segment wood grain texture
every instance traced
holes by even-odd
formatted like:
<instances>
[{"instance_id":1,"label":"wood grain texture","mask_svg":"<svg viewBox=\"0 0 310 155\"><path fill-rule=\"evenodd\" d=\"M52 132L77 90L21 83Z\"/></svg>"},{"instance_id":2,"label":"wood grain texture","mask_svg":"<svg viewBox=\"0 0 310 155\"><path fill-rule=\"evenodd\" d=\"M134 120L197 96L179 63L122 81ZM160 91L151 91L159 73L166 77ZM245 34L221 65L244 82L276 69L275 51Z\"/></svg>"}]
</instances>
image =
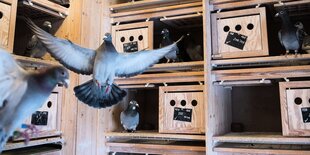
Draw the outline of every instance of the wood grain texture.
<instances>
[{"instance_id":1,"label":"wood grain texture","mask_svg":"<svg viewBox=\"0 0 310 155\"><path fill-rule=\"evenodd\" d=\"M228 133L224 135L220 136L215 136L214 135L213 140L217 142L236 143L249 143L274 144L310 144L310 142L309 138L305 137L289 137L283 136L281 132L244 132L240 133Z\"/></svg>"},{"instance_id":2,"label":"wood grain texture","mask_svg":"<svg viewBox=\"0 0 310 155\"><path fill-rule=\"evenodd\" d=\"M305 107L309 107L309 102L308 102L310 94L310 90L306 88L310 87L310 81L299 81L295 82L280 82L279 85L280 96L281 106L282 128L282 132L284 136L309 136L310 134L309 130L310 128L309 124L305 123L303 123L302 117L301 108ZM302 98L302 103L298 106L294 101L298 96L301 100Z\"/></svg>"},{"instance_id":3,"label":"wood grain texture","mask_svg":"<svg viewBox=\"0 0 310 155\"><path fill-rule=\"evenodd\" d=\"M124 44L132 42L137 42L138 46L138 51L146 49L151 50L149 49L153 49L153 30L154 32L153 25L153 21L149 21L149 22L136 23L132 24L128 24L122 25L112 26L112 41L115 47L118 52L124 52ZM130 37L134 37L132 41L130 41ZM143 37L140 41L139 37L141 36ZM121 38L124 38L124 41L121 41Z\"/></svg>"},{"instance_id":4,"label":"wood grain texture","mask_svg":"<svg viewBox=\"0 0 310 155\"><path fill-rule=\"evenodd\" d=\"M281 145L261 144L222 144L220 145L215 147L213 151L224 153L226 153L222 155L228 155L228 154L232 155L236 154L240 155L245 154L263 154L270 155L274 154L281 155L309 155L310 151L309 145Z\"/></svg>"},{"instance_id":5,"label":"wood grain texture","mask_svg":"<svg viewBox=\"0 0 310 155\"><path fill-rule=\"evenodd\" d=\"M3 3L0 2L0 12L2 16L0 19L0 46L3 48L7 49L9 48L9 44L10 32L11 12L11 6L7 4Z\"/></svg>"},{"instance_id":6,"label":"wood grain texture","mask_svg":"<svg viewBox=\"0 0 310 155\"><path fill-rule=\"evenodd\" d=\"M77 131L76 133L77 127L77 99L74 94L73 88L78 84L78 75L70 71L70 84L68 88L63 90L63 94L66 94L62 98L61 111L62 115L61 120L61 131L63 132L62 136L65 141L64 145L62 149L62 155L76 154L76 143ZM71 14L60 23L56 23L60 25L60 26L55 35L58 37L68 39L77 44L80 44L81 40L81 35L80 37L81 30L81 26L82 4L80 0L70 0L70 6L69 10Z\"/></svg>"},{"instance_id":7,"label":"wood grain texture","mask_svg":"<svg viewBox=\"0 0 310 155\"><path fill-rule=\"evenodd\" d=\"M204 111L203 90L203 86L180 86L176 87L177 86L169 88L170 87L160 87L159 94L159 133L182 133L201 134L205 132L204 123ZM192 115L191 122L186 122L182 121L174 120L174 108L176 107L181 108L192 109ZM194 100L198 101L197 102L197 106L194 106L190 103ZM171 106L170 103L171 100L173 100L177 103L173 106ZM182 107L181 102L182 100L186 101L186 105Z\"/></svg>"},{"instance_id":8,"label":"wood grain texture","mask_svg":"<svg viewBox=\"0 0 310 155\"><path fill-rule=\"evenodd\" d=\"M253 9L249 9L219 13L212 14L212 23L214 28L212 33L214 38L213 47L213 51L214 59L234 58L247 57L263 56L268 55L268 44L267 29L265 8L257 8ZM233 32L247 36L247 40L246 41L243 49L239 49L235 47L226 44L225 41L227 36L229 32ZM241 26L241 29L238 31L236 28L237 24ZM249 29L248 25L253 24L253 29ZM227 31L223 31L227 27L230 29Z\"/></svg>"}]
</instances>

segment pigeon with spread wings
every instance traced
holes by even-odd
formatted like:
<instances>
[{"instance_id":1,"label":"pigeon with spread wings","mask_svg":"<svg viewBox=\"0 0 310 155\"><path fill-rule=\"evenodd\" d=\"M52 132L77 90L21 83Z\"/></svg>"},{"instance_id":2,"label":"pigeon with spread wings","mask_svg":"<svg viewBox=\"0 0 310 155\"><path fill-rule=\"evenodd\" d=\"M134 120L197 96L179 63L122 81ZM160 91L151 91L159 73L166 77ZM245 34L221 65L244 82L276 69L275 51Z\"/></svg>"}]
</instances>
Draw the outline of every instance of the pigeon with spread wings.
<instances>
[{"instance_id":1,"label":"pigeon with spread wings","mask_svg":"<svg viewBox=\"0 0 310 155\"><path fill-rule=\"evenodd\" d=\"M46 69L38 70L38 72L33 72L27 71L20 67L11 55L7 52L0 48L0 155L2 151L5 144L8 139L18 127L21 127L22 123L33 113L42 106L57 84L60 83L64 84L66 87L68 84L68 77L69 75L67 69L61 66L50 67Z\"/></svg>"},{"instance_id":2,"label":"pigeon with spread wings","mask_svg":"<svg viewBox=\"0 0 310 155\"><path fill-rule=\"evenodd\" d=\"M117 52L112 42L111 34L107 33L105 34L103 43L95 50L81 47L73 43L68 40L57 38L46 32L34 24L28 17L24 19L29 27L38 37L48 50L48 51L52 56L66 67L79 74L84 74L88 75L93 74L93 79L74 88L75 94L79 100L92 107L99 108L103 108L111 106L121 101L126 94L126 92L114 84L114 77L131 77L139 74L157 62L169 52L177 48L176 43L156 50L145 50L132 53L121 53Z\"/></svg>"}]
</instances>

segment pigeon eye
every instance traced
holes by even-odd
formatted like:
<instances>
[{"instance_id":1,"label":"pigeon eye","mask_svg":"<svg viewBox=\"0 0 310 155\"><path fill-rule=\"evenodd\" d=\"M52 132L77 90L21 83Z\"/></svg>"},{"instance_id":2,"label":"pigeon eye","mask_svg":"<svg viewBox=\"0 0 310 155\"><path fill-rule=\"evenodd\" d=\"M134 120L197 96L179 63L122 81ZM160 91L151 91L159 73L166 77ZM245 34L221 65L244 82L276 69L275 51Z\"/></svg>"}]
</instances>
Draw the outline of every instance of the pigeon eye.
<instances>
[{"instance_id":1,"label":"pigeon eye","mask_svg":"<svg viewBox=\"0 0 310 155\"><path fill-rule=\"evenodd\" d=\"M63 72L60 73L63 75L65 75L65 73Z\"/></svg>"},{"instance_id":2,"label":"pigeon eye","mask_svg":"<svg viewBox=\"0 0 310 155\"><path fill-rule=\"evenodd\" d=\"M285 12L281 11L280 10L280 14L283 14Z\"/></svg>"}]
</instances>

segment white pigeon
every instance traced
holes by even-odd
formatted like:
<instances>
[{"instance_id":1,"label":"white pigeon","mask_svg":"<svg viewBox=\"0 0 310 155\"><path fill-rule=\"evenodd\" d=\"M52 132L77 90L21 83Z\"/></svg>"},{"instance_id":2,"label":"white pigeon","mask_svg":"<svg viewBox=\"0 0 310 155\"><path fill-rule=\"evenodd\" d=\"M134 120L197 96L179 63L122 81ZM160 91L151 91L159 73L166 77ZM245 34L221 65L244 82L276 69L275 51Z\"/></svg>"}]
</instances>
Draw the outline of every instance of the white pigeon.
<instances>
[{"instance_id":1,"label":"white pigeon","mask_svg":"<svg viewBox=\"0 0 310 155\"><path fill-rule=\"evenodd\" d=\"M146 50L130 53L121 53L117 52L112 42L111 34L107 33L105 34L104 41L98 49L94 50L81 47L68 40L57 38L46 32L33 23L30 18L25 18L25 21L29 27L38 37L48 50L49 53L57 60L69 69L79 74L93 75L93 79L74 88L75 94L79 100L92 107L99 108L103 108L111 106L121 101L126 94L126 92L118 87L114 82L115 77L129 77L137 75L141 73L149 67L156 63L169 52L177 48L176 43L156 50Z\"/></svg>"},{"instance_id":2,"label":"white pigeon","mask_svg":"<svg viewBox=\"0 0 310 155\"><path fill-rule=\"evenodd\" d=\"M67 86L68 82L68 72L65 68L61 66L57 66L38 70L37 72L33 72L27 71L20 67L15 60L9 53L4 50L0 48L0 155L2 151L5 144L8 139L13 133L17 128L21 127L22 123L33 113L42 106L49 96L56 85L60 83Z\"/></svg>"}]
</instances>

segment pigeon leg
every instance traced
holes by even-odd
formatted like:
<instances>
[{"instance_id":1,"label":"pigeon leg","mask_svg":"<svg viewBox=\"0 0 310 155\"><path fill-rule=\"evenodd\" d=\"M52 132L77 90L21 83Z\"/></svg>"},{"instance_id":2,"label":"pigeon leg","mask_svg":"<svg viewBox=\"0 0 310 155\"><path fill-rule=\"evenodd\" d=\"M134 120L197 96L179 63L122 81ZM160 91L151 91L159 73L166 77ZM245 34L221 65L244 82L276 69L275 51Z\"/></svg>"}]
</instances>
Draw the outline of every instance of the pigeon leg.
<instances>
[{"instance_id":1,"label":"pigeon leg","mask_svg":"<svg viewBox=\"0 0 310 155\"><path fill-rule=\"evenodd\" d=\"M23 123L22 128L25 128L25 131L23 132L28 133L28 131L30 131L30 135L37 136L39 132L39 131L36 127L35 125L29 124L31 125L25 124L24 125Z\"/></svg>"},{"instance_id":2,"label":"pigeon leg","mask_svg":"<svg viewBox=\"0 0 310 155\"><path fill-rule=\"evenodd\" d=\"M295 54L295 56L296 58L298 54L298 50L294 50Z\"/></svg>"},{"instance_id":3,"label":"pigeon leg","mask_svg":"<svg viewBox=\"0 0 310 155\"><path fill-rule=\"evenodd\" d=\"M28 133L27 134L27 130L26 130L22 132L20 131L14 131L14 135L13 133L14 137L13 135L14 138L12 139L24 138L25 139L24 142L26 145L29 143L30 139L30 137Z\"/></svg>"},{"instance_id":4,"label":"pigeon leg","mask_svg":"<svg viewBox=\"0 0 310 155\"><path fill-rule=\"evenodd\" d=\"M285 56L286 58L289 54L289 50L286 50Z\"/></svg>"},{"instance_id":5,"label":"pigeon leg","mask_svg":"<svg viewBox=\"0 0 310 155\"><path fill-rule=\"evenodd\" d=\"M170 58L169 60L168 58L166 63L169 63L170 62Z\"/></svg>"}]
</instances>

